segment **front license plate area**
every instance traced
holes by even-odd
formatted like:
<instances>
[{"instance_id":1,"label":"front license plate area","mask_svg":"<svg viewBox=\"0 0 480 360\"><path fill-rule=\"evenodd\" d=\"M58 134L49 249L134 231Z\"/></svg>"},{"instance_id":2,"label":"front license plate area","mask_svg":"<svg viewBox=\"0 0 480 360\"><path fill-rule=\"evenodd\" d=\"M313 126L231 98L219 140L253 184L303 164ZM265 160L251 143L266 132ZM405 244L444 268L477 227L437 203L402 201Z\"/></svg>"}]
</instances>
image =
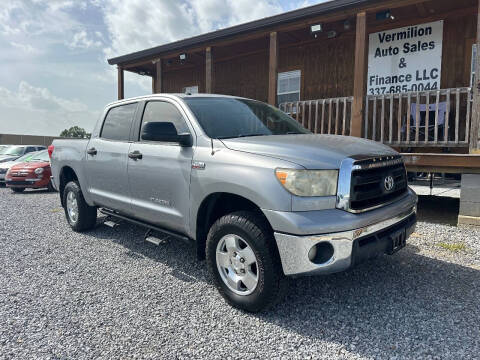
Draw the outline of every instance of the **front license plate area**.
<instances>
[{"instance_id":1,"label":"front license plate area","mask_svg":"<svg viewBox=\"0 0 480 360\"><path fill-rule=\"evenodd\" d=\"M397 231L390 235L390 240L391 244L389 250L386 252L390 255L395 253L406 246L406 231L407 230L404 229Z\"/></svg>"}]
</instances>

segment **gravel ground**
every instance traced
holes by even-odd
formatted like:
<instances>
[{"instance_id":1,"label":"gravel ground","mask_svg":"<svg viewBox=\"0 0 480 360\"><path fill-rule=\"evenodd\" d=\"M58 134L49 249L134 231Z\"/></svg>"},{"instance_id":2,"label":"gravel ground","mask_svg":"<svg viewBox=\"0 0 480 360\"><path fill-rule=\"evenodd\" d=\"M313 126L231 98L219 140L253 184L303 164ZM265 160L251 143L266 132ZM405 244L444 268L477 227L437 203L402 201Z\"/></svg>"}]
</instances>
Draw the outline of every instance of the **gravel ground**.
<instances>
[{"instance_id":1,"label":"gravel ground","mask_svg":"<svg viewBox=\"0 0 480 360\"><path fill-rule=\"evenodd\" d=\"M67 225L57 195L41 191L13 194L7 189L0 190L0 358L90 359L95 358L295 358L354 359L377 358L447 358L458 359L479 358L480 347L480 230L420 222L406 249L393 256L383 256L347 272L323 277L300 278L293 281L284 301L266 313L251 315L229 307L210 283L204 262L196 262L194 246L174 241L156 247L143 241L141 228L125 225L112 229L102 225L85 234L73 233ZM447 244L461 245L459 250L451 250Z\"/></svg>"}]
</instances>

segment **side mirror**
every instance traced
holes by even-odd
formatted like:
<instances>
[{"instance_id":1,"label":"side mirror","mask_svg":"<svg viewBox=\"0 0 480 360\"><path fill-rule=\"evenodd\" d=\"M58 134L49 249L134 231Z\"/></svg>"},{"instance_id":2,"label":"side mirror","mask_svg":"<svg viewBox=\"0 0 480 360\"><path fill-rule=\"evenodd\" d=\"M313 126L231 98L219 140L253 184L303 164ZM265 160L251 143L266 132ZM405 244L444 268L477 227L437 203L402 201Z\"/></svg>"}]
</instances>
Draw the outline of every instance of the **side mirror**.
<instances>
[{"instance_id":1,"label":"side mirror","mask_svg":"<svg viewBox=\"0 0 480 360\"><path fill-rule=\"evenodd\" d=\"M179 144L184 147L191 147L193 143L193 139L189 133L184 133L178 134L176 129L173 123L169 122L149 122L142 127L141 138L143 140L149 141L170 142L180 143Z\"/></svg>"},{"instance_id":2,"label":"side mirror","mask_svg":"<svg viewBox=\"0 0 480 360\"><path fill-rule=\"evenodd\" d=\"M193 145L193 141L192 137L190 133L182 133L177 135L178 137L178 143L183 147L190 147Z\"/></svg>"}]
</instances>

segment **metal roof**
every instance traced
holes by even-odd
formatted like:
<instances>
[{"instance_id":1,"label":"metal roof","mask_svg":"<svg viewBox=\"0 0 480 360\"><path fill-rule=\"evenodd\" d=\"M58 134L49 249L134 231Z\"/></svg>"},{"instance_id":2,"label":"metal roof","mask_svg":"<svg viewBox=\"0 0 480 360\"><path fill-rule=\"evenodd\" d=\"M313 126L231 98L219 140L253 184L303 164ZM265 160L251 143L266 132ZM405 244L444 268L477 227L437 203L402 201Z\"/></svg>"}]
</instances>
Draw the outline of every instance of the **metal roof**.
<instances>
[{"instance_id":1,"label":"metal roof","mask_svg":"<svg viewBox=\"0 0 480 360\"><path fill-rule=\"evenodd\" d=\"M155 56L164 53L176 50L184 49L206 43L253 31L260 30L269 27L296 21L328 13L370 3L380 2L383 0L333 0L327 2L272 16L234 26L208 33L177 41L155 47L108 59L108 63L112 65L132 62Z\"/></svg>"}]
</instances>

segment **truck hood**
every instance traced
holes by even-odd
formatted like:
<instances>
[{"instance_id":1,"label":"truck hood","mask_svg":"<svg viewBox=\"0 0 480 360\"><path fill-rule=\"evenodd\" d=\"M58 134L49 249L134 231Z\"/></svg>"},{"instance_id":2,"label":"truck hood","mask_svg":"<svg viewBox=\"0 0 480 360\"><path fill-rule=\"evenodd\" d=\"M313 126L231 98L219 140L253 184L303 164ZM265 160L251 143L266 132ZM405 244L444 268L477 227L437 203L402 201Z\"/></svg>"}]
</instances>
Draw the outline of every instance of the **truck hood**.
<instances>
[{"instance_id":1,"label":"truck hood","mask_svg":"<svg viewBox=\"0 0 480 360\"><path fill-rule=\"evenodd\" d=\"M345 158L354 157L396 155L396 151L389 147L373 141L354 137L339 136L333 135L303 134L299 135L280 135L249 137L222 140L226 147L232 150L241 151L268 156L292 162L302 166L308 169L338 169L341 163Z\"/></svg>"}]
</instances>

